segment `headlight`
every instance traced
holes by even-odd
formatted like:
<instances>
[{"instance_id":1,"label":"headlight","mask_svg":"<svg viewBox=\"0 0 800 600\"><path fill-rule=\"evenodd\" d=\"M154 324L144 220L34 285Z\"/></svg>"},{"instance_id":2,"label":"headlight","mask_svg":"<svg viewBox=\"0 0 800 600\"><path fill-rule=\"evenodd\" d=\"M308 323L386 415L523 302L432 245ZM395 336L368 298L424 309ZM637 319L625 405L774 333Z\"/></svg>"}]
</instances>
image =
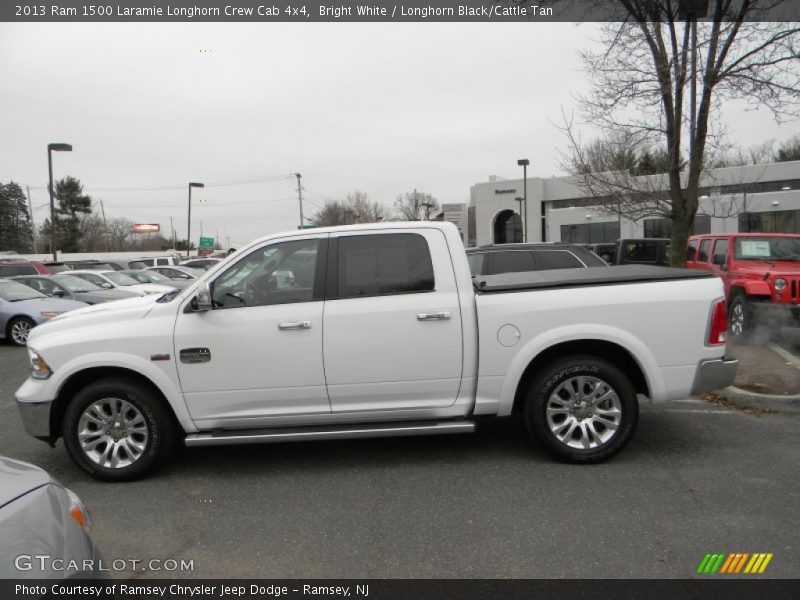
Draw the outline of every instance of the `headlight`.
<instances>
[{"instance_id":1,"label":"headlight","mask_svg":"<svg viewBox=\"0 0 800 600\"><path fill-rule=\"evenodd\" d=\"M39 313L41 316L47 319L52 318L61 314L63 314L61 312L51 311L44 311Z\"/></svg>"},{"instance_id":2,"label":"headlight","mask_svg":"<svg viewBox=\"0 0 800 600\"><path fill-rule=\"evenodd\" d=\"M773 284L775 290L778 291L782 291L786 288L787 284L786 280L782 278L776 278Z\"/></svg>"},{"instance_id":3,"label":"headlight","mask_svg":"<svg viewBox=\"0 0 800 600\"><path fill-rule=\"evenodd\" d=\"M52 373L51 369L40 355L32 348L28 347L29 358L31 369L31 376L36 379L47 379Z\"/></svg>"},{"instance_id":4,"label":"headlight","mask_svg":"<svg viewBox=\"0 0 800 600\"><path fill-rule=\"evenodd\" d=\"M85 532L90 533L92 526L92 521L90 513L81 500L74 492L66 488L64 488L69 498L70 503L69 512L72 517Z\"/></svg>"}]
</instances>

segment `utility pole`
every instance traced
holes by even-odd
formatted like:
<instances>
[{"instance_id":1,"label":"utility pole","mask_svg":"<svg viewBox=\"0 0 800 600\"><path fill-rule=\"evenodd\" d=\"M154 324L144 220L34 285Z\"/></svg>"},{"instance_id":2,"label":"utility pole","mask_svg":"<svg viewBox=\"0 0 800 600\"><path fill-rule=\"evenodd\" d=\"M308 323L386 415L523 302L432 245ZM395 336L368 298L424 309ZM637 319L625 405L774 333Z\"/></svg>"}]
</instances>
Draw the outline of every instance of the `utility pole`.
<instances>
[{"instance_id":1,"label":"utility pole","mask_svg":"<svg viewBox=\"0 0 800 600\"><path fill-rule=\"evenodd\" d=\"M173 219L174 218L170 217L171 237L172 237L173 245L173 250L177 250L176 233L174 228Z\"/></svg>"},{"instance_id":2,"label":"utility pole","mask_svg":"<svg viewBox=\"0 0 800 600\"><path fill-rule=\"evenodd\" d=\"M420 204L425 207L425 216L426 220L430 221L430 209L432 208L433 204L430 202L424 202Z\"/></svg>"},{"instance_id":3,"label":"utility pole","mask_svg":"<svg viewBox=\"0 0 800 600\"><path fill-rule=\"evenodd\" d=\"M103 220L106 239L106 251L110 251L111 247L110 238L108 230L106 218L104 210L103 200L101 198L100 202L101 206L101 211Z\"/></svg>"},{"instance_id":4,"label":"utility pole","mask_svg":"<svg viewBox=\"0 0 800 600\"><path fill-rule=\"evenodd\" d=\"M419 215L419 206L417 198L417 192L416 188L414 188L413 193L413 200L414 214L415 220L418 219Z\"/></svg>"},{"instance_id":5,"label":"utility pole","mask_svg":"<svg viewBox=\"0 0 800 600\"><path fill-rule=\"evenodd\" d=\"M36 254L37 252L36 241L35 224L33 215L33 211L31 202L29 186L26 186L27 195L29 212L31 227L31 236L33 253Z\"/></svg>"},{"instance_id":6,"label":"utility pole","mask_svg":"<svg viewBox=\"0 0 800 600\"><path fill-rule=\"evenodd\" d=\"M301 179L302 175L298 172L294 173L294 174L297 179L297 190L299 203L300 221L300 229L302 229L304 222L303 208L302 197L302 190Z\"/></svg>"}]
</instances>

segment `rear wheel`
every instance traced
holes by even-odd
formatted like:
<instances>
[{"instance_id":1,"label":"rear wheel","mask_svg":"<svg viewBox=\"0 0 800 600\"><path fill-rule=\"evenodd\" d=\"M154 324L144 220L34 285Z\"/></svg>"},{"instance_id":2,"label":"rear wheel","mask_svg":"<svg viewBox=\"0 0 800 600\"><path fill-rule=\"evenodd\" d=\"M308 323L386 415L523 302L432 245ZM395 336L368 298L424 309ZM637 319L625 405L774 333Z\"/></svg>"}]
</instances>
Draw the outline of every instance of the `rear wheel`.
<instances>
[{"instance_id":1,"label":"rear wheel","mask_svg":"<svg viewBox=\"0 0 800 600\"><path fill-rule=\"evenodd\" d=\"M134 380L118 379L105 379L90 384L78 392L68 406L64 416L63 433L66 449L77 465L96 478L111 481L126 481L141 477L157 466L171 451L176 436L172 418L164 404L148 387Z\"/></svg>"},{"instance_id":2,"label":"rear wheel","mask_svg":"<svg viewBox=\"0 0 800 600\"><path fill-rule=\"evenodd\" d=\"M633 435L638 419L638 405L634 388L628 377L610 362L591 356L579 356L560 360L545 367L532 383L528 391L524 408L525 421L530 432L552 454L561 459L573 462L597 462L613 456L625 446Z\"/></svg>"},{"instance_id":3,"label":"rear wheel","mask_svg":"<svg viewBox=\"0 0 800 600\"><path fill-rule=\"evenodd\" d=\"M28 337L31 331L35 325L34 321L27 317L18 317L13 319L8 323L6 335L13 345L18 346L26 346Z\"/></svg>"}]
</instances>

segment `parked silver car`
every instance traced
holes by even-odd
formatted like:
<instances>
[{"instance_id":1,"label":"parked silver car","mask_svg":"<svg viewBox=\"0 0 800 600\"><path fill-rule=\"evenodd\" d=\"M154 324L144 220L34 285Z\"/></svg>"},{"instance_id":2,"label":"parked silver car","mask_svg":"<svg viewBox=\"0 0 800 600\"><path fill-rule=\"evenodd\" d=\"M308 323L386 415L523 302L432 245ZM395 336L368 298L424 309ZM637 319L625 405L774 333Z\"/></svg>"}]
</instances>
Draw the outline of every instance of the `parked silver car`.
<instances>
[{"instance_id":1,"label":"parked silver car","mask_svg":"<svg viewBox=\"0 0 800 600\"><path fill-rule=\"evenodd\" d=\"M141 283L151 283L161 285L166 285L178 289L183 289L194 283L195 279L178 280L174 280L148 268L137 270L120 271Z\"/></svg>"},{"instance_id":2,"label":"parked silver car","mask_svg":"<svg viewBox=\"0 0 800 600\"><path fill-rule=\"evenodd\" d=\"M30 332L32 328L59 314L88 306L86 303L67 299L51 298L19 282L6 279L0 279L0 339L7 339L13 344L19 346L25 346Z\"/></svg>"},{"instance_id":3,"label":"parked silver car","mask_svg":"<svg viewBox=\"0 0 800 600\"><path fill-rule=\"evenodd\" d=\"M63 486L42 469L27 463L0 456L0 579L65 579L73 577L102 577L102 558L90 536L92 521L90 514L78 495Z\"/></svg>"},{"instance_id":4,"label":"parked silver car","mask_svg":"<svg viewBox=\"0 0 800 600\"><path fill-rule=\"evenodd\" d=\"M12 278L50 297L65 298L87 303L91 305L121 299L140 296L139 294L119 289L103 289L81 278L64 274L52 276L19 276Z\"/></svg>"}]
</instances>

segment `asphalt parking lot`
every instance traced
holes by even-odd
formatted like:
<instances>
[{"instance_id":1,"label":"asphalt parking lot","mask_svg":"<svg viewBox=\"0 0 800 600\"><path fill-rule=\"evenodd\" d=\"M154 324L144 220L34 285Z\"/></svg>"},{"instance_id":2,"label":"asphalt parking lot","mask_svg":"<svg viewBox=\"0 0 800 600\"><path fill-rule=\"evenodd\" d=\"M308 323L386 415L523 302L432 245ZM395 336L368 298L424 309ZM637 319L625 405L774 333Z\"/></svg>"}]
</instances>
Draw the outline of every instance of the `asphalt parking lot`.
<instances>
[{"instance_id":1,"label":"asphalt parking lot","mask_svg":"<svg viewBox=\"0 0 800 600\"><path fill-rule=\"evenodd\" d=\"M643 409L634 441L612 461L591 467L556 463L528 440L520 423L511 419L486 424L474 435L184 449L149 479L123 485L95 482L71 463L60 442L55 450L23 433L12 394L27 375L26 351L0 343L0 454L31 462L46 469L79 494L92 509L95 520L94 537L107 559L186 559L194 561L194 571L169 575L201 577L320 577L614 578L691 577L707 552L774 552L766 577L796 577L800 570L800 442L800 415L749 414L691 399ZM136 576L160 576L166 573L140 572Z\"/></svg>"}]
</instances>

